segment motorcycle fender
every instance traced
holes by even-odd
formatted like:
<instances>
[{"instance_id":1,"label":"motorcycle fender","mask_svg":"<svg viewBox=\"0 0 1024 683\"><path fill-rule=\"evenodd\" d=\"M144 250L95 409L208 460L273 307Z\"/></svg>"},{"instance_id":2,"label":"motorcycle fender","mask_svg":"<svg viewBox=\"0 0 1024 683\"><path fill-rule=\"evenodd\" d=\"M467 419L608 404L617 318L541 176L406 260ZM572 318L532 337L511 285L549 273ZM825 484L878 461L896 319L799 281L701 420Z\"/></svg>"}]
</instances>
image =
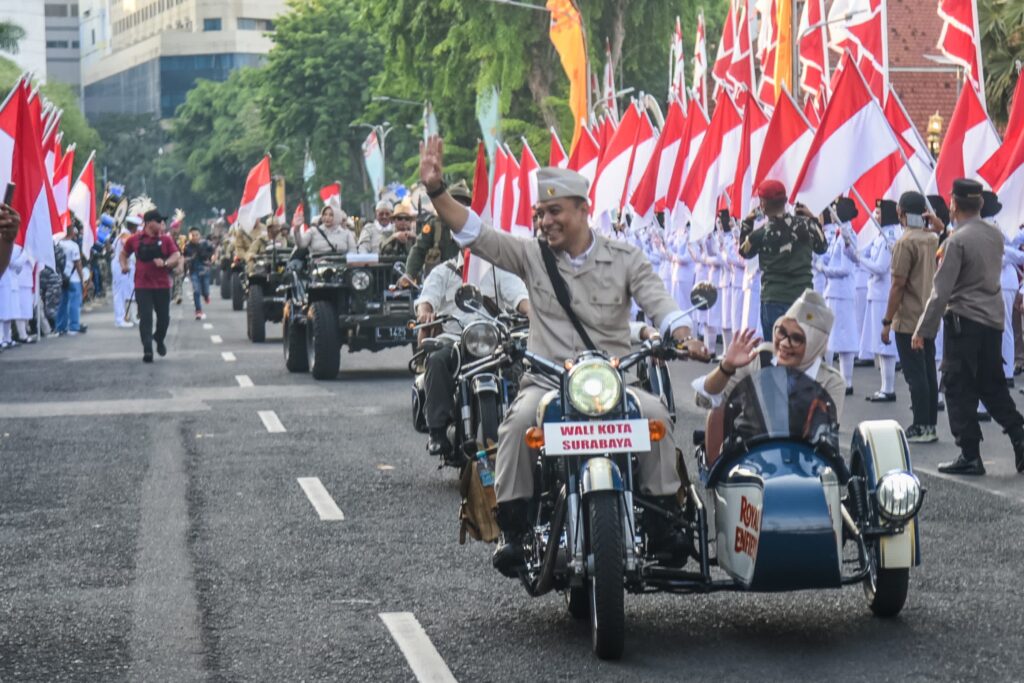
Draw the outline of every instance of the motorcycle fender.
<instances>
[{"instance_id":1,"label":"motorcycle fender","mask_svg":"<svg viewBox=\"0 0 1024 683\"><path fill-rule=\"evenodd\" d=\"M875 497L879 478L892 470L905 470L912 473L909 447L902 429L898 422L891 420L861 421L854 435L852 452L860 452L864 460L867 473L867 487L869 496ZM909 568L920 564L920 550L918 525L916 517L908 522L901 533L880 538L880 563L883 568Z\"/></svg>"},{"instance_id":2,"label":"motorcycle fender","mask_svg":"<svg viewBox=\"0 0 1024 683\"><path fill-rule=\"evenodd\" d=\"M604 457L596 457L586 461L581 468L580 477L583 497L591 493L601 491L616 491L621 492L625 489L620 471L613 461Z\"/></svg>"},{"instance_id":3,"label":"motorcycle fender","mask_svg":"<svg viewBox=\"0 0 1024 683\"><path fill-rule=\"evenodd\" d=\"M499 389L497 378L491 374L482 374L472 377L472 391L474 395L479 395L485 393L497 394Z\"/></svg>"}]
</instances>

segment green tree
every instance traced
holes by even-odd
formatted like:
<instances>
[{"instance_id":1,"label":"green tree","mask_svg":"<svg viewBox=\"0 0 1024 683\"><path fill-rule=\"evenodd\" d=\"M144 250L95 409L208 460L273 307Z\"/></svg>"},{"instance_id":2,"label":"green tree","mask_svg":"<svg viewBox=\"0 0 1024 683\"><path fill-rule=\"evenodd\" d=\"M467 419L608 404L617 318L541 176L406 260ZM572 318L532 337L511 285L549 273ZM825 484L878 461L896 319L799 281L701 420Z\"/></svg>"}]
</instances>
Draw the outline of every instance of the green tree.
<instances>
[{"instance_id":1,"label":"green tree","mask_svg":"<svg viewBox=\"0 0 1024 683\"><path fill-rule=\"evenodd\" d=\"M21 26L9 21L0 21L0 50L13 54L17 54L20 41L25 37L25 31Z\"/></svg>"},{"instance_id":2,"label":"green tree","mask_svg":"<svg viewBox=\"0 0 1024 683\"><path fill-rule=\"evenodd\" d=\"M990 115L997 123L1006 124L1009 105L1018 77L1017 62L1024 61L1024 3L1004 0L978 0L979 19L986 86L986 98Z\"/></svg>"}]
</instances>

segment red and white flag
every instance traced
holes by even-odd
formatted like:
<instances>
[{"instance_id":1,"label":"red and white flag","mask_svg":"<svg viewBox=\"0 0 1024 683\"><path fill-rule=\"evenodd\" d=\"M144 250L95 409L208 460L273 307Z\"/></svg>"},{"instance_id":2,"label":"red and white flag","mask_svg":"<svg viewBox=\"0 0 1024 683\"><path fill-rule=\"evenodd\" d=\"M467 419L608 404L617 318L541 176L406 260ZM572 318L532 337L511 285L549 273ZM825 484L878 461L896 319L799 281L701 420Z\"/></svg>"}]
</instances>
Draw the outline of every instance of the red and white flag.
<instances>
[{"instance_id":1,"label":"red and white flag","mask_svg":"<svg viewBox=\"0 0 1024 683\"><path fill-rule=\"evenodd\" d=\"M504 193L500 223L501 230L511 232L518 210L520 196L519 183L520 166L506 144L505 148L506 162L506 170L504 178Z\"/></svg>"},{"instance_id":2,"label":"red and white flag","mask_svg":"<svg viewBox=\"0 0 1024 683\"><path fill-rule=\"evenodd\" d=\"M678 203L691 223L691 241L700 240L714 228L719 198L734 180L740 154L743 117L727 93L720 92L709 127L681 189ZM675 220L677 227L680 219Z\"/></svg>"},{"instance_id":3,"label":"red and white flag","mask_svg":"<svg viewBox=\"0 0 1024 683\"><path fill-rule=\"evenodd\" d=\"M569 159L560 140L553 126L550 130L550 141L549 166L555 167L563 169L567 168L569 163Z\"/></svg>"},{"instance_id":4,"label":"red and white flag","mask_svg":"<svg viewBox=\"0 0 1024 683\"><path fill-rule=\"evenodd\" d=\"M670 51L670 83L668 99L677 98L685 104L686 98L686 86L685 63L683 39L680 19L677 15L671 40Z\"/></svg>"},{"instance_id":5,"label":"red and white flag","mask_svg":"<svg viewBox=\"0 0 1024 683\"><path fill-rule=\"evenodd\" d=\"M57 212L50 181L46 174L43 151L41 147L40 117L27 100L24 90L20 89L14 98L18 100L10 181L16 184L12 207L21 217L21 227L15 240L34 260L54 268L53 235L61 230L61 221Z\"/></svg>"},{"instance_id":6,"label":"red and white flag","mask_svg":"<svg viewBox=\"0 0 1024 683\"><path fill-rule=\"evenodd\" d=\"M480 216L486 216L489 211L488 170L486 152L484 143L479 141L474 170L471 210ZM472 257L468 248L464 249L463 282L479 286L482 281L483 275L486 268L486 260Z\"/></svg>"},{"instance_id":7,"label":"red and white flag","mask_svg":"<svg viewBox=\"0 0 1024 683\"><path fill-rule=\"evenodd\" d=\"M500 144L496 145L494 154L495 162L495 168L492 181L491 202L491 223L493 227L501 229L501 219L505 197L505 178L507 171L507 156L504 149L504 145Z\"/></svg>"},{"instance_id":8,"label":"red and white flag","mask_svg":"<svg viewBox=\"0 0 1024 683\"><path fill-rule=\"evenodd\" d=\"M637 142L641 127L641 117L638 107L632 103L624 114L622 120L608 144L602 151L595 178L590 190L591 215L597 217L603 213L620 208L623 195L625 191Z\"/></svg>"},{"instance_id":9,"label":"red and white flag","mask_svg":"<svg viewBox=\"0 0 1024 683\"><path fill-rule=\"evenodd\" d=\"M884 102L888 87L888 33L886 0L834 0L828 14L831 36L830 47L841 53L850 50L872 93L879 102Z\"/></svg>"},{"instance_id":10,"label":"red and white flag","mask_svg":"<svg viewBox=\"0 0 1024 683\"><path fill-rule=\"evenodd\" d=\"M341 202L341 186L340 182L329 184L320 188L319 195L324 207L331 207L334 211L336 220L340 220Z\"/></svg>"},{"instance_id":11,"label":"red and white flag","mask_svg":"<svg viewBox=\"0 0 1024 683\"><path fill-rule=\"evenodd\" d=\"M669 112L661 134L656 143L651 157L635 190L631 195L630 204L635 214L634 225L649 225L655 220L655 212L665 210L665 200L685 126L685 114L682 106L678 100L672 99L669 106Z\"/></svg>"},{"instance_id":12,"label":"red and white flag","mask_svg":"<svg viewBox=\"0 0 1024 683\"><path fill-rule=\"evenodd\" d=\"M754 193L753 177L757 169L768 128L769 120L764 114L753 95L748 92L741 92L740 101L743 107L743 120L739 151L734 177L727 193L729 212L734 218L741 219L747 216L751 209Z\"/></svg>"},{"instance_id":13,"label":"red and white flag","mask_svg":"<svg viewBox=\"0 0 1024 683\"><path fill-rule=\"evenodd\" d=\"M583 127L576 147L573 151L567 165L569 169L576 171L585 177L591 187L595 178L600 156L600 147L588 127Z\"/></svg>"},{"instance_id":14,"label":"red and white flag","mask_svg":"<svg viewBox=\"0 0 1024 683\"><path fill-rule=\"evenodd\" d=\"M619 120L619 114L616 95L616 89L614 73L614 66L612 59L610 44L606 39L605 60L605 64L602 83L603 102L606 112L616 120Z\"/></svg>"},{"instance_id":15,"label":"red and white flag","mask_svg":"<svg viewBox=\"0 0 1024 683\"><path fill-rule=\"evenodd\" d=\"M71 189L74 158L75 154L75 145L72 145L61 158L61 162L55 170L52 179L52 186L57 213L61 221L61 230L66 229L69 221L68 211L69 205L69 194Z\"/></svg>"},{"instance_id":16,"label":"red and white flag","mask_svg":"<svg viewBox=\"0 0 1024 683\"><path fill-rule=\"evenodd\" d=\"M518 183L519 199L517 209L512 227L512 234L528 237L533 236L533 209L538 200L537 175L540 167L527 141L524 137L519 170Z\"/></svg>"},{"instance_id":17,"label":"red and white flag","mask_svg":"<svg viewBox=\"0 0 1024 683\"><path fill-rule=\"evenodd\" d=\"M679 196L690 169L698 153L709 126L709 121L705 111L695 99L691 99L689 105L678 152L673 169L666 194L665 203L666 210L670 210L673 216L673 226L679 228L685 227L688 216L687 210L679 205Z\"/></svg>"},{"instance_id":18,"label":"red and white flag","mask_svg":"<svg viewBox=\"0 0 1024 683\"><path fill-rule=\"evenodd\" d=\"M977 170L1000 148L1000 140L976 91L972 88L963 88L949 123L927 192L949 198L953 182L958 178L978 178Z\"/></svg>"},{"instance_id":19,"label":"red and white flag","mask_svg":"<svg viewBox=\"0 0 1024 683\"><path fill-rule=\"evenodd\" d=\"M695 41L693 63L693 80L692 89L694 97L698 100L702 108L706 111L707 107L707 65L706 32L703 11L699 11L697 19L697 27Z\"/></svg>"},{"instance_id":20,"label":"red and white flag","mask_svg":"<svg viewBox=\"0 0 1024 683\"><path fill-rule=\"evenodd\" d=\"M775 73L776 51L778 39L777 12L776 0L757 0L755 7L759 15L759 28L757 42L757 58L761 73L761 78L757 91L757 97L764 107L771 108L775 106Z\"/></svg>"},{"instance_id":21,"label":"red and white flag","mask_svg":"<svg viewBox=\"0 0 1024 683\"><path fill-rule=\"evenodd\" d=\"M657 142L658 136L645 110L638 105L640 112L640 121L632 158L630 162L625 189L619 203L618 208L621 212L639 184L645 171L649 165Z\"/></svg>"},{"instance_id":22,"label":"red and white flag","mask_svg":"<svg viewBox=\"0 0 1024 683\"><path fill-rule=\"evenodd\" d=\"M824 0L805 0L799 23L799 58L801 66L800 89L807 98L816 98L823 89L827 88L830 79L829 72L829 58L827 50L827 36L825 22ZM811 29L812 25L819 28Z\"/></svg>"},{"instance_id":23,"label":"red and white flag","mask_svg":"<svg viewBox=\"0 0 1024 683\"><path fill-rule=\"evenodd\" d=\"M735 34L735 44L727 77L733 91L741 87L753 92L755 85L755 77L751 34L749 18L745 2L736 13Z\"/></svg>"},{"instance_id":24,"label":"red and white flag","mask_svg":"<svg viewBox=\"0 0 1024 683\"><path fill-rule=\"evenodd\" d=\"M797 179L790 191L791 202L805 204L814 215L820 214L835 198L849 190L862 175L898 149L899 144L880 107L870 92L860 71L854 66L849 66L842 71Z\"/></svg>"},{"instance_id":25,"label":"red and white flag","mask_svg":"<svg viewBox=\"0 0 1024 683\"><path fill-rule=\"evenodd\" d=\"M978 13L976 0L939 0L937 11L943 23L938 43L938 47L942 54L964 69L965 76L977 92L984 107L985 104L985 90Z\"/></svg>"},{"instance_id":26,"label":"red and white flag","mask_svg":"<svg viewBox=\"0 0 1024 683\"><path fill-rule=\"evenodd\" d=\"M97 239L97 227L95 181L95 152L93 152L83 167L69 194L68 201L68 209L83 224L82 244L83 252L88 254Z\"/></svg>"},{"instance_id":27,"label":"red and white flag","mask_svg":"<svg viewBox=\"0 0 1024 683\"><path fill-rule=\"evenodd\" d=\"M764 144L753 176L752 187L756 188L766 179L778 180L789 190L794 186L810 147L814 136L814 128L800 112L789 91L783 90L770 119L764 140Z\"/></svg>"},{"instance_id":28,"label":"red and white flag","mask_svg":"<svg viewBox=\"0 0 1024 683\"><path fill-rule=\"evenodd\" d=\"M998 195L1003 208L998 217L1000 226L1005 230L1015 230L1017 226L1024 224L1024 81L1019 75L1011 104L1005 139L999 149L978 170L978 174Z\"/></svg>"},{"instance_id":29,"label":"red and white flag","mask_svg":"<svg viewBox=\"0 0 1024 683\"><path fill-rule=\"evenodd\" d=\"M259 219L273 212L270 164L270 157L266 156L251 169L246 180L238 212L238 221L243 230L247 233L251 231Z\"/></svg>"},{"instance_id":30,"label":"red and white flag","mask_svg":"<svg viewBox=\"0 0 1024 683\"><path fill-rule=\"evenodd\" d=\"M718 45L715 61L712 68L712 77L715 82L714 94L716 98L720 89L724 87L732 88L727 78L732 64L736 37L736 25L733 2L730 0L726 17L723 23L721 38Z\"/></svg>"}]
</instances>

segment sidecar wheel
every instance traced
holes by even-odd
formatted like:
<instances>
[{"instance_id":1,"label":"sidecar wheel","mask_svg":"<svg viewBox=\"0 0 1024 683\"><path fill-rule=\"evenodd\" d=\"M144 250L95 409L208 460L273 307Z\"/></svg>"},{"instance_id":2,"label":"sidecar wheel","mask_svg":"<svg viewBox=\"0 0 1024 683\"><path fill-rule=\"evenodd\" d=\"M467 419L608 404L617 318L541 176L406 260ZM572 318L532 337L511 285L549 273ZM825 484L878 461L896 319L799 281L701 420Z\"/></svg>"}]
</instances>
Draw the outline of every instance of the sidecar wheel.
<instances>
[{"instance_id":1,"label":"sidecar wheel","mask_svg":"<svg viewBox=\"0 0 1024 683\"><path fill-rule=\"evenodd\" d=\"M897 616L903 608L907 598L909 586L909 568L888 569L874 568L864 583L864 591L869 607L876 617L890 618ZM877 566L873 552L872 564Z\"/></svg>"},{"instance_id":2,"label":"sidecar wheel","mask_svg":"<svg viewBox=\"0 0 1024 683\"><path fill-rule=\"evenodd\" d=\"M584 620L588 618L590 614L589 595L589 583L585 583L583 586L575 587L571 587L566 594L566 601L569 613L575 620Z\"/></svg>"},{"instance_id":3,"label":"sidecar wheel","mask_svg":"<svg viewBox=\"0 0 1024 683\"><path fill-rule=\"evenodd\" d=\"M593 571L589 581L590 617L593 650L599 659L620 659L623 652L625 624L624 613L624 582L623 577L624 563L623 528L617 491L591 493L588 498L590 551L593 556Z\"/></svg>"}]
</instances>

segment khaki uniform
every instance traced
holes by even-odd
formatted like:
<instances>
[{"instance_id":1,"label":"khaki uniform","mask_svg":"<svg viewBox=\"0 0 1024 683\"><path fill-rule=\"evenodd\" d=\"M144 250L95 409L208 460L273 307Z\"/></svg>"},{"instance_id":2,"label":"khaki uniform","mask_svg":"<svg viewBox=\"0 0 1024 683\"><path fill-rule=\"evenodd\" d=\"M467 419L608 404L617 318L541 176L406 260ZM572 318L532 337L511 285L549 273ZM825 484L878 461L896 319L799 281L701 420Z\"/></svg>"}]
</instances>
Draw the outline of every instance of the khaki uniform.
<instances>
[{"instance_id":1,"label":"khaki uniform","mask_svg":"<svg viewBox=\"0 0 1024 683\"><path fill-rule=\"evenodd\" d=\"M307 231L298 235L296 241L296 245L303 248L308 248L311 255L342 254L353 253L357 252L357 244L354 232L346 228L337 225L329 229L319 226L313 226Z\"/></svg>"},{"instance_id":2,"label":"khaki uniform","mask_svg":"<svg viewBox=\"0 0 1024 683\"><path fill-rule=\"evenodd\" d=\"M596 347L615 356L623 356L630 352L630 321L631 303L634 298L659 328L682 317L676 304L642 252L628 244L609 240L595 233L593 247L577 271L564 254L558 256L558 268L568 286L574 310ZM470 222L477 221L479 235L468 245L472 253L522 278L528 289L532 309L528 347L533 352L558 363L587 349L556 299L537 240L516 237L479 224L479 218L471 214ZM500 429L496 466L496 491L499 504L533 496L533 478L531 453L524 443L524 434L529 427L535 425L537 406L550 387L538 376L527 376ZM665 439L654 444L650 455L640 457L639 478L641 490L649 495L662 496L675 494L681 485L676 466L674 437L671 428ZM644 415L671 425L668 411L656 396L636 391ZM463 232L463 243L476 229L468 223Z\"/></svg>"},{"instance_id":3,"label":"khaki uniform","mask_svg":"<svg viewBox=\"0 0 1024 683\"><path fill-rule=\"evenodd\" d=\"M363 225L358 237L357 246L359 253L379 253L380 248L383 241L393 234L393 226L384 227L375 221Z\"/></svg>"},{"instance_id":4,"label":"khaki uniform","mask_svg":"<svg viewBox=\"0 0 1024 683\"><path fill-rule=\"evenodd\" d=\"M248 251L245 254L247 272L251 273L255 258L268 247L273 246L286 249L289 245L287 239L279 236L272 240L267 234L262 234L251 241Z\"/></svg>"}]
</instances>

